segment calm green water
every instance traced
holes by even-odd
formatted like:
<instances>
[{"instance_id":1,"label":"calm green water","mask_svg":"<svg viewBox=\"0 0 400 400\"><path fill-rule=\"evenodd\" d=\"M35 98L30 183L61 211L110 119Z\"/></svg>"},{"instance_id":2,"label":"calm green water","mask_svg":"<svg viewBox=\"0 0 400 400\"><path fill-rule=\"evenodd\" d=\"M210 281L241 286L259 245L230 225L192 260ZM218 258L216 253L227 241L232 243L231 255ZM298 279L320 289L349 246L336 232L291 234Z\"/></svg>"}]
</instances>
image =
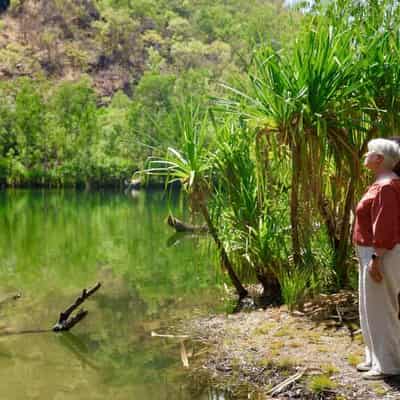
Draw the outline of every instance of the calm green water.
<instances>
[{"instance_id":1,"label":"calm green water","mask_svg":"<svg viewBox=\"0 0 400 400\"><path fill-rule=\"evenodd\" d=\"M55 323L59 312L71 303L83 288L101 281L104 286L84 305L89 311L89 316L69 333L61 334L48 333L0 336L0 399L10 400L29 399L53 400L72 399L154 400L219 399L224 398L208 389L201 389L189 381L181 361L178 341L150 337L151 330L160 333L175 333L173 323L182 318L204 313L220 302L218 278L204 243L187 239L174 243L171 230L164 222L169 208L162 193L140 193L137 197L116 193L83 193L71 191L2 191L0 195L0 299L11 293L22 292L22 299L0 306L0 328L12 330L47 329ZM178 198L170 207L179 208ZM197 351L189 343L187 351Z\"/></svg>"}]
</instances>

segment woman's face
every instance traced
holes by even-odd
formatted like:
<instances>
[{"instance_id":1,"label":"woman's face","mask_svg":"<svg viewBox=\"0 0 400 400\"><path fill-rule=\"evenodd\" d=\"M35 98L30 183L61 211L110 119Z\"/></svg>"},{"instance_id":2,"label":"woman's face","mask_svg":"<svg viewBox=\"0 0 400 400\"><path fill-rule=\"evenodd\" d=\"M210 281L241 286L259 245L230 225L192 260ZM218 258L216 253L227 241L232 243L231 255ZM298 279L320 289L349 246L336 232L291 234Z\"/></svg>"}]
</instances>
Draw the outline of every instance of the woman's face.
<instances>
[{"instance_id":1,"label":"woman's face","mask_svg":"<svg viewBox=\"0 0 400 400\"><path fill-rule=\"evenodd\" d=\"M382 163L384 159L383 155L372 151L368 151L364 156L364 166L374 172L377 172L381 167Z\"/></svg>"}]
</instances>

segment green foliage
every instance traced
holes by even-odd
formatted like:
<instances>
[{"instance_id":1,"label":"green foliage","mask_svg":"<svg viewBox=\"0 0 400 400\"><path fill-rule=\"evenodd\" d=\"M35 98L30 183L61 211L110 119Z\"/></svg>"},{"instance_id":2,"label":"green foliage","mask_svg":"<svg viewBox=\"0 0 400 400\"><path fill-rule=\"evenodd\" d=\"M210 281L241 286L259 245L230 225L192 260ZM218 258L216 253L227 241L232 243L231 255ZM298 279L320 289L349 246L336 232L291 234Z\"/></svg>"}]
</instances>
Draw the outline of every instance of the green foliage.
<instances>
[{"instance_id":1,"label":"green foliage","mask_svg":"<svg viewBox=\"0 0 400 400\"><path fill-rule=\"evenodd\" d=\"M139 26L138 22L131 18L124 11L108 9L103 14L103 19L95 21L92 24L95 28L97 32L97 38L102 52L110 61L117 60L121 62L128 63L130 62L130 57L135 55L135 47L140 45L137 42Z\"/></svg>"},{"instance_id":2,"label":"green foliage","mask_svg":"<svg viewBox=\"0 0 400 400\"><path fill-rule=\"evenodd\" d=\"M179 40L187 38L191 36L191 27L190 22L186 19L179 16L175 16L177 17L174 17L169 20L167 29L169 30L173 37L175 39Z\"/></svg>"},{"instance_id":3,"label":"green foliage","mask_svg":"<svg viewBox=\"0 0 400 400\"><path fill-rule=\"evenodd\" d=\"M163 172L186 183L196 192L203 192L202 203L207 202L219 237L227 254L243 277L257 277L266 289L271 282L278 280L283 299L292 307L307 295L329 288L349 285L351 213L366 177L360 170L360 160L368 140L377 135L393 135L400 127L400 96L398 55L400 51L400 34L394 27L400 23L400 10L392 0L383 0L366 7L360 7L359 2L338 1L313 5L296 39L282 48L253 31L252 36L257 45L250 63L244 56L246 78L239 74L238 81L229 87L228 99L219 100L217 109L226 113L211 118L216 132L213 147L205 148L187 136L184 129L178 128L183 140L181 148L174 148L155 173ZM228 20L233 13L229 3L225 9L218 4L210 5L208 9L196 12L199 27L207 32L208 42L187 37L181 32L171 47L171 54L177 69L202 69L212 57L210 50L215 45L214 55L219 57L219 66L230 61L231 49L238 50L229 40L235 29L235 20ZM190 6L180 15L177 26L186 26L182 18L190 20ZM206 24L211 15L222 24ZM202 185L194 184L199 176L203 177ZM202 150L201 154L187 151L191 148ZM267 16L274 8L270 7L264 10ZM210 77L219 75L215 68Z\"/></svg>"},{"instance_id":4,"label":"green foliage","mask_svg":"<svg viewBox=\"0 0 400 400\"><path fill-rule=\"evenodd\" d=\"M176 77L173 75L162 75L154 73L148 73L143 76L138 85L135 92L135 98L146 108L154 110L163 109L167 112L171 107L171 100L173 88Z\"/></svg>"},{"instance_id":5,"label":"green foliage","mask_svg":"<svg viewBox=\"0 0 400 400\"><path fill-rule=\"evenodd\" d=\"M400 21L400 14L396 6L390 0L377 3L367 9L358 7L356 3L337 1L322 5L317 3L304 23L303 31L291 45L279 50L265 44L256 50L246 82L231 88L232 95L229 100L220 102L222 106L257 131L275 138L274 158L283 154L290 160L290 197L288 207L290 214L291 244L294 264L302 268L320 259L316 251L330 255L329 269L334 268L337 286L348 284L348 265L350 246L350 214L365 176L360 172L360 158L364 151L367 141L376 135L391 135L399 129L399 65L395 60L399 51L399 34L391 28ZM300 276L294 276L284 280L294 283L291 292L302 292L298 285L307 286L300 272ZM324 243L321 224L325 225L330 251L317 243L317 237ZM271 169L265 166L261 173L270 174Z\"/></svg>"},{"instance_id":6,"label":"green foliage","mask_svg":"<svg viewBox=\"0 0 400 400\"><path fill-rule=\"evenodd\" d=\"M206 141L208 125L207 122L207 113L198 104L194 104L190 98L187 103L184 103L176 109L170 120L168 127L161 127L161 129L166 129L175 130L183 136L182 146L180 150L169 147L165 158L157 158L149 160L149 167L145 172L150 175L152 174L164 176L171 182L178 180L184 185L188 193L196 196L200 192L207 190L209 177L208 173L209 167L206 161L206 156L207 152Z\"/></svg>"},{"instance_id":7,"label":"green foliage","mask_svg":"<svg viewBox=\"0 0 400 400\"><path fill-rule=\"evenodd\" d=\"M362 362L363 358L360 354L351 353L347 356L347 360L350 366L356 367L358 363Z\"/></svg>"},{"instance_id":8,"label":"green foliage","mask_svg":"<svg viewBox=\"0 0 400 400\"><path fill-rule=\"evenodd\" d=\"M302 303L307 294L309 294L310 290L310 283L312 280L312 272L310 267L309 270L305 268L302 269L298 268L282 268L278 273L279 281L281 286L283 302L289 307L289 310L293 310L297 306Z\"/></svg>"},{"instance_id":9,"label":"green foliage","mask_svg":"<svg viewBox=\"0 0 400 400\"><path fill-rule=\"evenodd\" d=\"M66 44L65 49L65 53L69 60L73 68L78 68L82 71L86 71L88 67L90 59L89 55L87 51L78 47L73 44Z\"/></svg>"},{"instance_id":10,"label":"green foliage","mask_svg":"<svg viewBox=\"0 0 400 400\"><path fill-rule=\"evenodd\" d=\"M180 180L187 188L194 211L198 203L207 205L217 241L243 278L258 279L266 286L273 280L278 281L283 299L291 306L307 295L328 288L345 284L350 240L350 214L359 189L365 178L357 168L367 140L378 134L393 134L400 126L400 71L399 67L400 35L394 27L400 23L399 11L391 0L382 0L367 7L340 0L313 4L305 19L276 2L250 0L189 2L178 0L103 0L91 2L49 0L38 15L29 14L29 0L16 7L31 17L29 21L18 21L19 11L15 10L13 23L19 24L25 40L0 46L1 68L13 77L27 74L30 78L2 81L0 88L0 181L15 185L36 184L56 186L121 183L138 169L145 169L145 160L150 157L147 173L161 175L168 180ZM210 98L223 98L211 115L207 112ZM30 29L38 33L30 38Z\"/></svg>"},{"instance_id":11,"label":"green foliage","mask_svg":"<svg viewBox=\"0 0 400 400\"><path fill-rule=\"evenodd\" d=\"M4 84L0 88L1 95L0 108L0 141L1 156L0 179L12 185L24 185L28 184L52 186L86 184L90 182L101 185L114 184L121 184L123 180L129 178L136 167L132 159L133 143L129 128L128 110L132 101L123 94L116 95L110 106L102 110L97 107L95 94L88 79L73 83L64 83L51 89L27 79L22 79L11 85ZM41 95L46 92L46 96Z\"/></svg>"},{"instance_id":12,"label":"green foliage","mask_svg":"<svg viewBox=\"0 0 400 400\"><path fill-rule=\"evenodd\" d=\"M290 245L287 239L287 230L285 226L288 222L286 208L287 202L284 193L275 192L276 196L273 200L270 192L264 190L263 182L258 175L259 166L253 152L251 131L229 123L220 129L217 138L217 150L213 158L214 168L217 174L216 179L219 183L219 187L215 193L215 206L220 212L214 214L219 214L222 220L217 224L222 227L227 245L237 256L239 265L250 265L256 274L263 274L270 271L276 271L287 262L290 251Z\"/></svg>"},{"instance_id":13,"label":"green foliage","mask_svg":"<svg viewBox=\"0 0 400 400\"><path fill-rule=\"evenodd\" d=\"M310 390L314 393L319 394L324 392L325 391L329 391L333 390L337 387L336 383L332 381L330 377L326 375L318 375L310 379L308 386Z\"/></svg>"},{"instance_id":14,"label":"green foliage","mask_svg":"<svg viewBox=\"0 0 400 400\"><path fill-rule=\"evenodd\" d=\"M195 3L178 0L107 0L69 1L51 0L37 3L32 0L12 1L12 10L8 17L0 22L12 41L0 42L0 69L9 82L2 80L0 87L0 158L5 160L7 180L11 185L68 185L113 182L117 184L126 179L138 168L143 168L147 156L159 156L167 145L178 148L185 141L173 127L172 110L179 108L189 94L199 105L222 92L218 80L230 80L242 74L243 61L249 59L251 53L250 44L253 40L247 28L256 20L264 36L279 42L281 38L277 25L287 23L290 11L272 3L267 6L257 0L229 2L224 1ZM113 97L120 97L121 91L130 98L118 105ZM266 19L277 21L273 27ZM19 79L21 75L30 78Z\"/></svg>"}]
</instances>

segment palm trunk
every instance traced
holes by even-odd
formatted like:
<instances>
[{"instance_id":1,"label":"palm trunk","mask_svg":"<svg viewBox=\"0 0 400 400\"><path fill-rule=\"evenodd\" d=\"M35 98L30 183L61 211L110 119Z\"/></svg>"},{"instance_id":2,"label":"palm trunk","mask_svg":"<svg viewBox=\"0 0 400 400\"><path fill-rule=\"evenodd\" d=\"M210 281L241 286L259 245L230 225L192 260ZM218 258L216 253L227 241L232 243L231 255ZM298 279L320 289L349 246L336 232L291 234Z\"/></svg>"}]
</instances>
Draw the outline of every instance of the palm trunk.
<instances>
[{"instance_id":1,"label":"palm trunk","mask_svg":"<svg viewBox=\"0 0 400 400\"><path fill-rule=\"evenodd\" d=\"M333 251L337 251L339 247L339 240L336 234L336 226L334 217L331 214L327 200L326 201L321 193L317 199L319 211L322 218L326 226L327 231Z\"/></svg>"},{"instance_id":2,"label":"palm trunk","mask_svg":"<svg viewBox=\"0 0 400 400\"><path fill-rule=\"evenodd\" d=\"M348 280L348 276L347 271L345 266L346 258L348 253L349 245L349 238L351 230L349 225L351 208L353 203L354 193L354 177L352 177L349 184L346 196L345 204L342 218L342 222L338 249L336 257L336 267L340 281L339 283L341 287L346 285Z\"/></svg>"},{"instance_id":3,"label":"palm trunk","mask_svg":"<svg viewBox=\"0 0 400 400\"><path fill-rule=\"evenodd\" d=\"M297 144L292 144L292 177L291 198L290 209L291 231L292 242L293 252L293 258L295 265L299 265L301 261L301 251L299 233L299 190L301 165L300 164L300 150Z\"/></svg>"},{"instance_id":4,"label":"palm trunk","mask_svg":"<svg viewBox=\"0 0 400 400\"><path fill-rule=\"evenodd\" d=\"M264 305L277 304L282 304L282 295L281 286L278 279L277 279L276 275L271 272L257 272L257 279L261 284L263 288L262 300Z\"/></svg>"},{"instance_id":5,"label":"palm trunk","mask_svg":"<svg viewBox=\"0 0 400 400\"><path fill-rule=\"evenodd\" d=\"M218 236L217 232L213 224L207 208L204 204L201 204L200 207L201 212L206 222L209 231L219 251L221 259L221 263L223 267L227 270L229 276L235 288L240 299L247 297L248 293L241 283L234 270L228 256L222 243Z\"/></svg>"}]
</instances>

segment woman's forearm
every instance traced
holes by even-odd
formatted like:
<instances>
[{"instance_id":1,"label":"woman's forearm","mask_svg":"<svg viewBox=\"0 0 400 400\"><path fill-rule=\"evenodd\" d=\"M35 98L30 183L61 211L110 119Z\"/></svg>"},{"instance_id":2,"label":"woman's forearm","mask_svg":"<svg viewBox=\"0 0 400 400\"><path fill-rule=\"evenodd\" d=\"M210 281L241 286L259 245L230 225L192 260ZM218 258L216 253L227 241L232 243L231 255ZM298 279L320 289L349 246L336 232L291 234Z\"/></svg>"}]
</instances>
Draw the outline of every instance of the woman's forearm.
<instances>
[{"instance_id":1,"label":"woman's forearm","mask_svg":"<svg viewBox=\"0 0 400 400\"><path fill-rule=\"evenodd\" d=\"M382 248L374 248L374 253L381 257L382 256L388 251L388 249Z\"/></svg>"}]
</instances>

